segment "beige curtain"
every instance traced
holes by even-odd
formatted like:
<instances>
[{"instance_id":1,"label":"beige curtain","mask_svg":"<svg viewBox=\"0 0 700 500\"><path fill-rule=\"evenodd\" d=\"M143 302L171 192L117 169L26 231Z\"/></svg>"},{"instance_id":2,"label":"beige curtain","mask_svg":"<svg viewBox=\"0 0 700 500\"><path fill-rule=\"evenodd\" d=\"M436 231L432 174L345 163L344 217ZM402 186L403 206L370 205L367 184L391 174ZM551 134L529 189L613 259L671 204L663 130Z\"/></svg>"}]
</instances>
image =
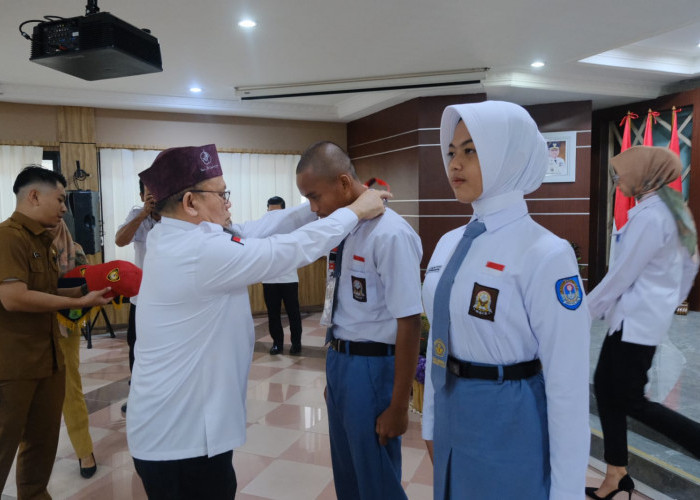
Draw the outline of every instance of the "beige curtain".
<instances>
[{"instance_id":1,"label":"beige curtain","mask_svg":"<svg viewBox=\"0 0 700 500\"><path fill-rule=\"evenodd\" d=\"M24 167L31 164L42 165L43 148L32 146L12 146L2 145L0 148L0 186L3 186L0 190L0 221L7 219L15 211L16 199L12 191L12 187L17 176Z\"/></svg>"}]
</instances>

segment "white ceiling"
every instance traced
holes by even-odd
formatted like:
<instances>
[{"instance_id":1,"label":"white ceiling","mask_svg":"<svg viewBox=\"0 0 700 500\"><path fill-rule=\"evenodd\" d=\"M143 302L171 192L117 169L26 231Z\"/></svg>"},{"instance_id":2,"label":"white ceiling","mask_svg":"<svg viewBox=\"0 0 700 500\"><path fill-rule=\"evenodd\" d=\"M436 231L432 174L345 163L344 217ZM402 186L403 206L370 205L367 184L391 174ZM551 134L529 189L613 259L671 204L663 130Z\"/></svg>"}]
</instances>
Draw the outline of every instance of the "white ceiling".
<instances>
[{"instance_id":1,"label":"white ceiling","mask_svg":"<svg viewBox=\"0 0 700 500\"><path fill-rule=\"evenodd\" d=\"M149 28L160 42L164 69L161 73L90 82L29 62L30 42L19 36L18 24L47 15L74 17L84 14L87 0L2 0L0 23L0 101L68 105L347 122L414 97L484 91L491 98L529 104L591 99L596 109L655 97L671 91L677 82L700 77L700 0L437 0L432 2L413 0L196 0L98 0L100 9L140 28ZM489 68L482 84L463 87L245 101L235 96L235 87L364 78L482 68ZM254 30L241 30L236 23L247 16L259 23ZM598 54L606 66L578 62ZM539 58L547 63L543 69L532 69L529 64ZM205 89L195 97L187 90L195 85ZM31 34L32 24L24 27Z\"/></svg>"}]
</instances>

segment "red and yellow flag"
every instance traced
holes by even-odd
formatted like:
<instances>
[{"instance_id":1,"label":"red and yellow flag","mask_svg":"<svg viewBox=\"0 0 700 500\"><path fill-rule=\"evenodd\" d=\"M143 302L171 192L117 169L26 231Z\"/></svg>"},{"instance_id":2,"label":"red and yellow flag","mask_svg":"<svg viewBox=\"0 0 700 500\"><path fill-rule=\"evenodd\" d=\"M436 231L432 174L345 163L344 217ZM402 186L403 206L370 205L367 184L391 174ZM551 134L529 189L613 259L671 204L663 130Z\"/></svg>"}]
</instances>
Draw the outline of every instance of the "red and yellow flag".
<instances>
[{"instance_id":1,"label":"red and yellow flag","mask_svg":"<svg viewBox=\"0 0 700 500\"><path fill-rule=\"evenodd\" d=\"M671 137L668 148L677 154L680 156L680 150L677 119L677 113L682 110L673 106L672 111L672 130ZM670 187L682 193L682 180L680 175L678 178L669 184Z\"/></svg>"},{"instance_id":2,"label":"red and yellow flag","mask_svg":"<svg viewBox=\"0 0 700 500\"><path fill-rule=\"evenodd\" d=\"M656 119L660 114L659 112L653 111L649 108L647 117L643 143L644 146L653 146L652 125L652 121L656 124Z\"/></svg>"}]
</instances>

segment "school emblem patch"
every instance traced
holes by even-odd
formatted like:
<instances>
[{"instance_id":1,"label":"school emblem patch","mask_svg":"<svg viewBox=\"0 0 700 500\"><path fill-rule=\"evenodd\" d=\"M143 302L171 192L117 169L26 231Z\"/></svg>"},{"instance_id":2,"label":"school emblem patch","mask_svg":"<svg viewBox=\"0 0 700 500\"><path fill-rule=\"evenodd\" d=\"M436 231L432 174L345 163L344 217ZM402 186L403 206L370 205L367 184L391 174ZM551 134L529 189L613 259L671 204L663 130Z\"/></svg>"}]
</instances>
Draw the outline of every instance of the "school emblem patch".
<instances>
[{"instance_id":1,"label":"school emblem patch","mask_svg":"<svg viewBox=\"0 0 700 500\"><path fill-rule=\"evenodd\" d=\"M366 279L353 276L351 276L353 297L356 300L360 302L367 302L366 283Z\"/></svg>"},{"instance_id":2,"label":"school emblem patch","mask_svg":"<svg viewBox=\"0 0 700 500\"><path fill-rule=\"evenodd\" d=\"M578 276L570 276L572 277L563 278L558 280L555 285L555 291L558 299L562 306L570 310L575 310L582 304L582 294Z\"/></svg>"},{"instance_id":3,"label":"school emblem patch","mask_svg":"<svg viewBox=\"0 0 700 500\"><path fill-rule=\"evenodd\" d=\"M433 346L433 363L439 366L444 367L446 366L445 363L446 347L444 343L441 339L435 339Z\"/></svg>"},{"instance_id":4,"label":"school emblem patch","mask_svg":"<svg viewBox=\"0 0 700 500\"><path fill-rule=\"evenodd\" d=\"M111 282L116 282L120 280L119 268L113 268L107 275L107 280Z\"/></svg>"},{"instance_id":5,"label":"school emblem patch","mask_svg":"<svg viewBox=\"0 0 700 500\"><path fill-rule=\"evenodd\" d=\"M499 290L494 288L488 287L475 282L472 293L468 314L478 318L493 321L495 320L495 315Z\"/></svg>"}]
</instances>

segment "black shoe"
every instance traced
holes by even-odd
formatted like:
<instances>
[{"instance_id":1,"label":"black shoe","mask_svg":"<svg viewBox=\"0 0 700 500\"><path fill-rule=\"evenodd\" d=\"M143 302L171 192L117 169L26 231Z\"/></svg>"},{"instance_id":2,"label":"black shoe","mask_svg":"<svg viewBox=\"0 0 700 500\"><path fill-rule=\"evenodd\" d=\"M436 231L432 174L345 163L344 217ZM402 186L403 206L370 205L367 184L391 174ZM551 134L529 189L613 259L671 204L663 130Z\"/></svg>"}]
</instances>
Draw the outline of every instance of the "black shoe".
<instances>
[{"instance_id":1,"label":"black shoe","mask_svg":"<svg viewBox=\"0 0 700 500\"><path fill-rule=\"evenodd\" d=\"M283 349L281 346L273 345L269 352L270 355L278 355L283 353Z\"/></svg>"},{"instance_id":2,"label":"black shoe","mask_svg":"<svg viewBox=\"0 0 700 500\"><path fill-rule=\"evenodd\" d=\"M94 466L83 468L82 465L81 459L79 459L80 474L82 477L87 479L90 478L96 473L97 467L96 460ZM93 460L95 460L94 455L93 453L92 456Z\"/></svg>"},{"instance_id":3,"label":"black shoe","mask_svg":"<svg viewBox=\"0 0 700 500\"><path fill-rule=\"evenodd\" d=\"M124 416L127 412L127 403L124 403L121 407L121 412Z\"/></svg>"},{"instance_id":4,"label":"black shoe","mask_svg":"<svg viewBox=\"0 0 700 500\"><path fill-rule=\"evenodd\" d=\"M301 345L292 345L290 348L289 353L290 355L299 356L301 355Z\"/></svg>"},{"instance_id":5,"label":"black shoe","mask_svg":"<svg viewBox=\"0 0 700 500\"><path fill-rule=\"evenodd\" d=\"M585 487L585 494L589 497L595 500L611 500L618 492L624 491L628 493L630 500L634 489L634 483L629 474L627 474L621 478L618 484L618 488L607 495L608 496L602 497L598 496L595 492L599 489L595 487Z\"/></svg>"}]
</instances>

